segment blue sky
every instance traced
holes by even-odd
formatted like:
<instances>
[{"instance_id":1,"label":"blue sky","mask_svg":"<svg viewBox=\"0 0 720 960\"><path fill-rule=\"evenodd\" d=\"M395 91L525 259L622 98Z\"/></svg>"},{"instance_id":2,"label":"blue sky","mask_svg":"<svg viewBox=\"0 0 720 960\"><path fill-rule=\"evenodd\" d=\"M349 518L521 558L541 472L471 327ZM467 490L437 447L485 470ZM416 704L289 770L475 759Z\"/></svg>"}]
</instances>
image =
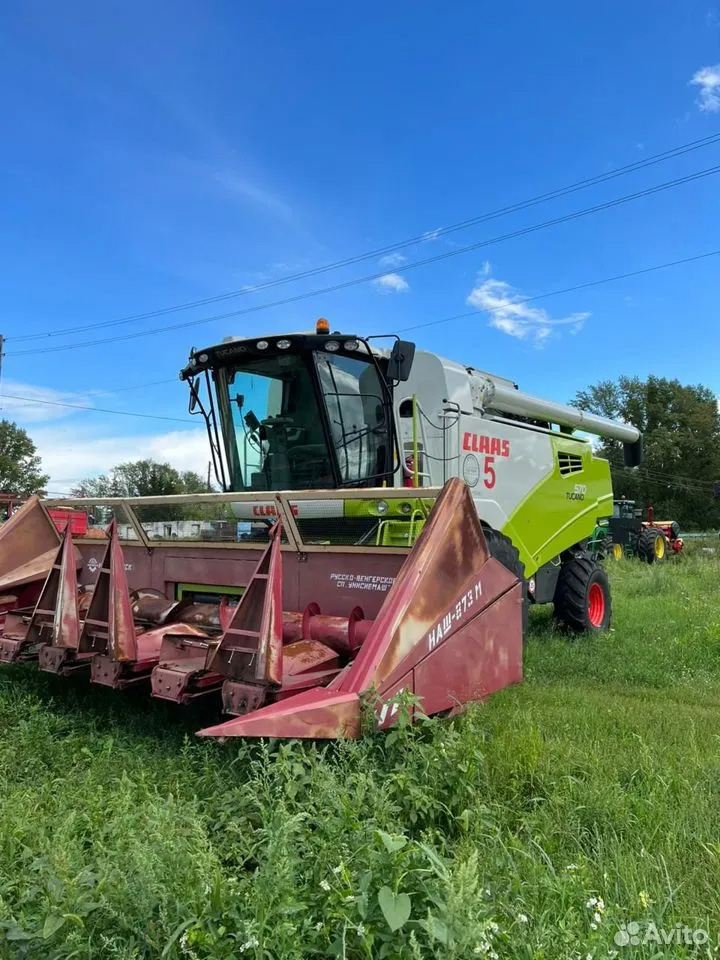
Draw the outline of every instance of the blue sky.
<instances>
[{"instance_id":1,"label":"blue sky","mask_svg":"<svg viewBox=\"0 0 720 960\"><path fill-rule=\"evenodd\" d=\"M518 314L507 302L719 248L720 175L420 269L375 260L280 288L95 334L22 342L12 337L114 319L246 287L425 233L425 241L403 251L408 261L448 251L719 164L718 144L568 197L443 237L433 237L443 227L720 131L720 10L705 2L505 3L450 2L238 4L229 0L49 4L28 0L5 4L0 14L0 181L2 188L0 311L6 343L2 392L185 419L186 389L176 382L132 391L123 388L175 377L190 348L233 336L310 328L319 314L347 332L392 331L478 308L472 317L415 331L419 346L515 379L523 389L562 401L598 378L654 373L719 387L717 308L720 257L530 304ZM191 424L89 413L0 399L1 411L26 426L36 440L58 491L123 459L149 455L203 471L207 462L204 434ZM203 318L384 270L395 277L228 320L115 343L23 356L16 352Z\"/></svg>"}]
</instances>

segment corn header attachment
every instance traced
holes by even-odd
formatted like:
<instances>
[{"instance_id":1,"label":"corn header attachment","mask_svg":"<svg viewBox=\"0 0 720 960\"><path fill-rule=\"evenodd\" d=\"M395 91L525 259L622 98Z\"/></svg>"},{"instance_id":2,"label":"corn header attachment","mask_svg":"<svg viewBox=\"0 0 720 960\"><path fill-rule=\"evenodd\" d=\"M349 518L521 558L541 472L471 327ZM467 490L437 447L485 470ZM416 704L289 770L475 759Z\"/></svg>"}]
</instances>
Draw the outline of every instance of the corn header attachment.
<instances>
[{"instance_id":1,"label":"corn header attachment","mask_svg":"<svg viewBox=\"0 0 720 960\"><path fill-rule=\"evenodd\" d=\"M455 477L438 489L323 491L255 494L247 493L62 502L101 519L77 537L68 523L60 534L42 501L31 499L0 530L0 661L37 660L41 670L61 675L85 671L90 682L119 689L142 684L155 697L181 704L213 696L228 718L198 733L209 737L357 737L361 730L363 701L367 701L380 729L396 722L399 693L407 690L426 715L454 711L522 678L522 587L515 574L490 555L476 510L465 483ZM398 500L389 520L377 506ZM250 512L256 522L239 524L233 517Z\"/></svg>"}]
</instances>

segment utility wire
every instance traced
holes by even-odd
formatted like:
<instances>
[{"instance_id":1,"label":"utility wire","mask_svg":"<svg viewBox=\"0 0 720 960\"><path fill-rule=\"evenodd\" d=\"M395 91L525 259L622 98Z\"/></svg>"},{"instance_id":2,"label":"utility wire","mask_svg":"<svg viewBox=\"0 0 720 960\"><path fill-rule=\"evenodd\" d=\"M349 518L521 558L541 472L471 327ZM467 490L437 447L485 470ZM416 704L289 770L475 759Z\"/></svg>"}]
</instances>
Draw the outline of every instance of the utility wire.
<instances>
[{"instance_id":1,"label":"utility wire","mask_svg":"<svg viewBox=\"0 0 720 960\"><path fill-rule=\"evenodd\" d=\"M404 271L443 261L467 252L474 251L506 240L518 238L556 225L575 220L648 196L719 173L720 164L704 170L655 185L633 193L501 235L403 265ZM379 279L385 274L381 271L303 293L297 294L278 300L255 305L243 309L129 334L44 348L37 348L8 352L6 356L20 356L63 351L134 339L165 332L237 317L304 300Z\"/></svg>"},{"instance_id":2,"label":"utility wire","mask_svg":"<svg viewBox=\"0 0 720 960\"><path fill-rule=\"evenodd\" d=\"M174 377L135 385L117 388L113 388L107 391L107 393L112 394L131 391L170 383L176 383L180 382L178 377Z\"/></svg>"},{"instance_id":3,"label":"utility wire","mask_svg":"<svg viewBox=\"0 0 720 960\"><path fill-rule=\"evenodd\" d=\"M641 466L637 468L632 468L610 461L611 469L623 471L631 475L651 483L662 484L668 483L677 484L681 484L698 492L708 492L714 486L713 481L703 480L665 473L648 469Z\"/></svg>"},{"instance_id":4,"label":"utility wire","mask_svg":"<svg viewBox=\"0 0 720 960\"><path fill-rule=\"evenodd\" d=\"M720 256L720 249L684 258L677 259L637 270L614 275L549 292L513 300L513 304L523 304L534 301L584 289L646 274L668 268L698 261L712 257ZM473 310L420 324L416 324L408 327L401 328L396 332L401 333L438 324L442 324L471 317L477 317L479 311ZM123 392L161 384L176 383L176 377L128 387L114 388L111 393ZM81 409L98 409L82 407ZM43 401L50 405L51 401Z\"/></svg>"},{"instance_id":5,"label":"utility wire","mask_svg":"<svg viewBox=\"0 0 720 960\"><path fill-rule=\"evenodd\" d=\"M42 400L37 398L26 397L13 394L4 393L0 395L0 400L9 399L31 403L35 403L50 406L55 406L97 413L103 413L148 419L159 420L183 423L192 423L193 421L188 418L179 418L115 410L98 407L94 407L57 401Z\"/></svg>"},{"instance_id":6,"label":"utility wire","mask_svg":"<svg viewBox=\"0 0 720 960\"><path fill-rule=\"evenodd\" d=\"M479 215L402 241L313 268L291 274L238 290L141 313L134 314L112 320L64 328L9 338L17 342L41 339L136 322L244 296L282 285L313 277L344 267L349 266L405 249L411 246L496 219L574 193L717 143L720 139L720 132L706 137L683 144L644 159L536 196Z\"/></svg>"},{"instance_id":7,"label":"utility wire","mask_svg":"<svg viewBox=\"0 0 720 960\"><path fill-rule=\"evenodd\" d=\"M682 480L692 484L713 486L714 481L710 480L705 480L694 477L688 477L667 472L661 469L649 467L642 463L638 468L626 466L624 463L617 462L611 459L609 461L611 466L615 469L625 470L634 473L640 472L650 476L654 476L661 479L671 479Z\"/></svg>"},{"instance_id":8,"label":"utility wire","mask_svg":"<svg viewBox=\"0 0 720 960\"><path fill-rule=\"evenodd\" d=\"M613 470L624 470L635 475L643 474L650 478L654 478L664 480L683 480L687 483L702 485L713 486L713 480L703 480L696 477L688 477L675 473L670 473L666 470L646 466L642 464L638 467L629 467L622 463L611 460L609 462Z\"/></svg>"}]
</instances>

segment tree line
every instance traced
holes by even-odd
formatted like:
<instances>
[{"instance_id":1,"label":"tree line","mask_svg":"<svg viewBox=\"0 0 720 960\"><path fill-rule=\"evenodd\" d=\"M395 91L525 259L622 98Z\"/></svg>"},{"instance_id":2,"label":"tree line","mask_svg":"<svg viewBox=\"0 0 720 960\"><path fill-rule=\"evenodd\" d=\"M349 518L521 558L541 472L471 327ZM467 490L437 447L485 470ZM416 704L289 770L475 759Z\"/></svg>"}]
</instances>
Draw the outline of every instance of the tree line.
<instances>
[{"instance_id":1,"label":"tree line","mask_svg":"<svg viewBox=\"0 0 720 960\"><path fill-rule=\"evenodd\" d=\"M643 433L644 463L637 469L624 468L621 442L602 438L597 445L598 453L610 461L615 497L635 500L644 508L652 502L656 519L675 519L685 529L707 529L720 527L720 500L714 496L716 486L720 481L720 416L717 397L711 389L702 385L683 385L677 380L650 376L646 379L622 376L615 380L605 380L577 393L572 403L587 411L634 425Z\"/></svg>"}]
</instances>

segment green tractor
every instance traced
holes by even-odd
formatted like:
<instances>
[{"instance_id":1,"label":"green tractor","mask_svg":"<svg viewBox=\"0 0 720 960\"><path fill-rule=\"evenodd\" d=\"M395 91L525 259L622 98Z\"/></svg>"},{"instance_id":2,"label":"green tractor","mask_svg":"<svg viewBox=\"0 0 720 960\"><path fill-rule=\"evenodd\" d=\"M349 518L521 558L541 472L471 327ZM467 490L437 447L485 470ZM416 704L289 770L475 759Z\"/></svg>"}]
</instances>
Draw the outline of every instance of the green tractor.
<instances>
[{"instance_id":1,"label":"green tractor","mask_svg":"<svg viewBox=\"0 0 720 960\"><path fill-rule=\"evenodd\" d=\"M612 516L600 522L596 528L590 543L591 552L598 558L608 556L618 560L625 556L637 558L646 563L652 564L664 561L670 553L679 554L684 546L681 536L678 521L654 521L652 504L648 508L648 519L644 521L642 508L638 507L636 501L621 499L614 501Z\"/></svg>"}]
</instances>

